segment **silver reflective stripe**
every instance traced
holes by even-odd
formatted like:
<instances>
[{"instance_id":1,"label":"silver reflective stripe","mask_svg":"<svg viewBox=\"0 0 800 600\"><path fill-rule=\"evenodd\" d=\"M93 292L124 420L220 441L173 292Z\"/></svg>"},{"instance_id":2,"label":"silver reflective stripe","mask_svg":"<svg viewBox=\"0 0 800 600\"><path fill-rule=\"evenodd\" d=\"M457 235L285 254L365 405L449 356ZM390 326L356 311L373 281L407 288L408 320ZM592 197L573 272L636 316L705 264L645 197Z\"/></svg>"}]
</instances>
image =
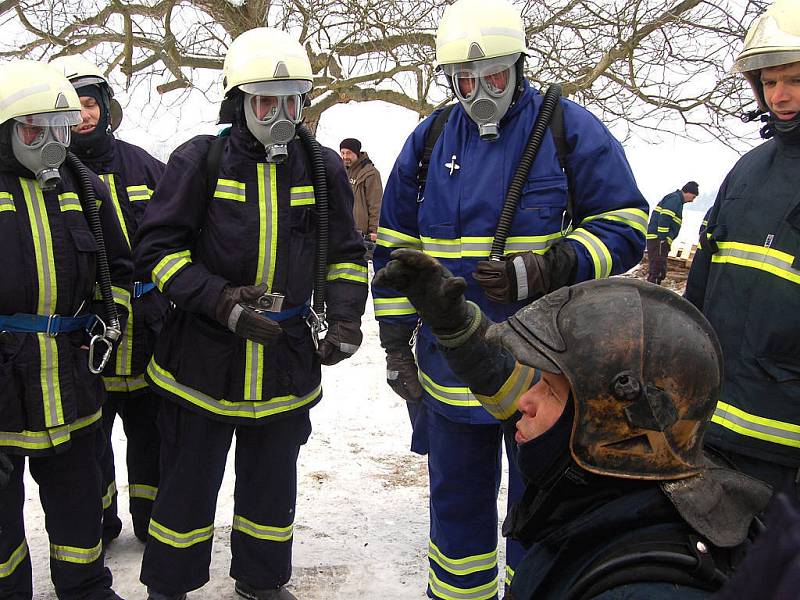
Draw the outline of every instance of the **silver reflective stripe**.
<instances>
[{"instance_id":1,"label":"silver reflective stripe","mask_svg":"<svg viewBox=\"0 0 800 600\"><path fill-rule=\"evenodd\" d=\"M346 263L330 264L329 266L327 276L327 280L330 281L337 279L347 279L347 280L366 284L368 281L368 273L366 268L355 264Z\"/></svg>"},{"instance_id":2,"label":"silver reflective stripe","mask_svg":"<svg viewBox=\"0 0 800 600\"><path fill-rule=\"evenodd\" d=\"M143 484L139 484L129 483L129 497L153 501L156 499L157 493L157 487Z\"/></svg>"},{"instance_id":3,"label":"silver reflective stripe","mask_svg":"<svg viewBox=\"0 0 800 600\"><path fill-rule=\"evenodd\" d=\"M429 558L447 571L454 575L465 575L481 571L486 571L494 568L497 564L497 550L485 554L466 557L457 559L453 559L444 555L434 543L430 540L429 545Z\"/></svg>"},{"instance_id":4,"label":"silver reflective stripe","mask_svg":"<svg viewBox=\"0 0 800 600\"><path fill-rule=\"evenodd\" d=\"M129 201L142 201L149 200L152 196L153 191L145 185L141 185L137 186L130 186L126 187L126 191Z\"/></svg>"},{"instance_id":5,"label":"silver reflective stripe","mask_svg":"<svg viewBox=\"0 0 800 600\"><path fill-rule=\"evenodd\" d=\"M271 526L258 524L239 515L234 515L233 524L233 529L250 536L258 539L279 542L285 542L291 540L293 533L293 525L282 527Z\"/></svg>"},{"instance_id":6,"label":"silver reflective stripe","mask_svg":"<svg viewBox=\"0 0 800 600\"><path fill-rule=\"evenodd\" d=\"M158 287L160 291L164 291L164 288L168 281L185 266L191 264L191 251L185 250L164 256L154 268L152 273L153 281Z\"/></svg>"},{"instance_id":7,"label":"silver reflective stripe","mask_svg":"<svg viewBox=\"0 0 800 600\"><path fill-rule=\"evenodd\" d=\"M409 248L422 250L422 242L419 238L415 238L406 234L385 228L378 227L378 236L376 241L377 245L393 248Z\"/></svg>"},{"instance_id":8,"label":"silver reflective stripe","mask_svg":"<svg viewBox=\"0 0 800 600\"><path fill-rule=\"evenodd\" d=\"M214 193L214 197L220 199L228 199L242 202L246 201L246 188L244 183L238 182L233 180L219 179Z\"/></svg>"},{"instance_id":9,"label":"silver reflective stripe","mask_svg":"<svg viewBox=\"0 0 800 600\"><path fill-rule=\"evenodd\" d=\"M110 507L113 501L114 497L117 493L116 481L111 481L107 488L106 494L102 497L102 505L104 510Z\"/></svg>"},{"instance_id":10,"label":"silver reflective stripe","mask_svg":"<svg viewBox=\"0 0 800 600\"><path fill-rule=\"evenodd\" d=\"M435 597L448 600L489 600L496 597L498 592L499 577L495 577L492 582L479 586L468 588L459 588L450 584L445 583L438 578L432 568L429 568L429 576L428 583Z\"/></svg>"},{"instance_id":11,"label":"silver reflective stripe","mask_svg":"<svg viewBox=\"0 0 800 600\"><path fill-rule=\"evenodd\" d=\"M61 545L50 544L50 557L55 560L77 564L89 564L101 558L103 548L101 540L97 545L91 548L85 548Z\"/></svg>"},{"instance_id":12,"label":"silver reflective stripe","mask_svg":"<svg viewBox=\"0 0 800 600\"><path fill-rule=\"evenodd\" d=\"M743 435L774 443L800 448L800 425L784 422L749 414L732 405L719 401L712 417L712 422Z\"/></svg>"},{"instance_id":13,"label":"silver reflective stripe","mask_svg":"<svg viewBox=\"0 0 800 600\"><path fill-rule=\"evenodd\" d=\"M82 211L82 207L79 198L75 192L66 192L58 195L59 202L61 211L64 212L72 210L77 211Z\"/></svg>"},{"instance_id":14,"label":"silver reflective stripe","mask_svg":"<svg viewBox=\"0 0 800 600\"><path fill-rule=\"evenodd\" d=\"M410 315L416 313L416 310L410 302L404 297L400 298L373 298L374 312L375 316Z\"/></svg>"},{"instance_id":15,"label":"silver reflective stripe","mask_svg":"<svg viewBox=\"0 0 800 600\"><path fill-rule=\"evenodd\" d=\"M586 230L581 228L574 231L567 237L581 243L591 256L594 267L594 278L599 279L609 277L612 271L611 257L605 244L595 235Z\"/></svg>"},{"instance_id":16,"label":"silver reflective stripe","mask_svg":"<svg viewBox=\"0 0 800 600\"><path fill-rule=\"evenodd\" d=\"M46 83L41 83L20 90L10 95L5 95L0 101L0 110L4 110L16 102L29 96L43 92L46 92L50 90L50 85Z\"/></svg>"},{"instance_id":17,"label":"silver reflective stripe","mask_svg":"<svg viewBox=\"0 0 800 600\"><path fill-rule=\"evenodd\" d=\"M102 410L98 409L95 413L79 419L68 425L64 425L44 431L32 431L10 432L0 431L0 446L11 446L29 450L44 450L53 448L71 439L71 433L84 428L98 421L102 415Z\"/></svg>"},{"instance_id":18,"label":"silver reflective stripe","mask_svg":"<svg viewBox=\"0 0 800 600\"><path fill-rule=\"evenodd\" d=\"M290 188L290 206L306 206L315 204L315 198L313 186L300 186Z\"/></svg>"},{"instance_id":19,"label":"silver reflective stripe","mask_svg":"<svg viewBox=\"0 0 800 600\"><path fill-rule=\"evenodd\" d=\"M445 386L437 383L426 373L420 370L420 379L423 389L436 400L449 405L463 407L475 407L480 406L480 403L470 391L467 387Z\"/></svg>"},{"instance_id":20,"label":"silver reflective stripe","mask_svg":"<svg viewBox=\"0 0 800 600\"><path fill-rule=\"evenodd\" d=\"M108 187L117 218L126 241L130 248L130 240L122 209L121 203L118 196L114 173L98 175L106 185Z\"/></svg>"},{"instance_id":21,"label":"silver reflective stripe","mask_svg":"<svg viewBox=\"0 0 800 600\"><path fill-rule=\"evenodd\" d=\"M0 564L0 579L10 576L28 555L28 548L26 540L24 537L20 544L11 554L8 560Z\"/></svg>"},{"instance_id":22,"label":"silver reflective stripe","mask_svg":"<svg viewBox=\"0 0 800 600\"><path fill-rule=\"evenodd\" d=\"M244 310L241 304L235 304L229 316L227 321L228 327L232 332L236 333L236 327L243 311Z\"/></svg>"},{"instance_id":23,"label":"silver reflective stripe","mask_svg":"<svg viewBox=\"0 0 800 600\"><path fill-rule=\"evenodd\" d=\"M528 298L529 289L528 288L527 272L523 258L524 257L516 256L512 262L515 271L517 286L517 300L522 300Z\"/></svg>"},{"instance_id":24,"label":"silver reflective stripe","mask_svg":"<svg viewBox=\"0 0 800 600\"><path fill-rule=\"evenodd\" d=\"M213 524L206 527L199 528L188 532L178 532L168 528L151 518L148 529L148 533L159 541L173 547L181 549L190 547L194 545L208 541L213 537L214 528Z\"/></svg>"},{"instance_id":25,"label":"silver reflective stripe","mask_svg":"<svg viewBox=\"0 0 800 600\"><path fill-rule=\"evenodd\" d=\"M0 212L7 211L16 211L16 209L13 198L10 193L4 192L0 192Z\"/></svg>"},{"instance_id":26,"label":"silver reflective stripe","mask_svg":"<svg viewBox=\"0 0 800 600\"><path fill-rule=\"evenodd\" d=\"M345 343L340 343L339 348L342 352L352 355L359 349L360 345Z\"/></svg>"},{"instance_id":27,"label":"silver reflective stripe","mask_svg":"<svg viewBox=\"0 0 800 600\"><path fill-rule=\"evenodd\" d=\"M784 258L779 255L775 256L775 251L769 253L769 249L756 247L752 250L747 250L744 244L735 246L731 243L720 242L719 245L719 252L712 257L718 260L718 258L729 257L745 261L753 261L760 264L757 268L765 271L764 266L771 266L778 270L787 272L796 276L800 274L800 270L793 268L794 256L786 254Z\"/></svg>"}]
</instances>

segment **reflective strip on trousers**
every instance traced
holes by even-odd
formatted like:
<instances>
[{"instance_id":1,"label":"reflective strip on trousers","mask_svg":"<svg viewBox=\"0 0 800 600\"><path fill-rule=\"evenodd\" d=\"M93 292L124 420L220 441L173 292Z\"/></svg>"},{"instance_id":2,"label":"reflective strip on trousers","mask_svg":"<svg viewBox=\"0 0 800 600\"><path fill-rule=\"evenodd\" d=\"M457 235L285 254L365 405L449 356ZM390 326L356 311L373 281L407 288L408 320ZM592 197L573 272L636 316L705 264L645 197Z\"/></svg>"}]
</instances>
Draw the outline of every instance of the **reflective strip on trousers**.
<instances>
[{"instance_id":1,"label":"reflective strip on trousers","mask_svg":"<svg viewBox=\"0 0 800 600\"><path fill-rule=\"evenodd\" d=\"M130 240L121 205L118 196L115 183L115 178L114 174L103 174L98 177L105 183L109 190L116 215L128 246L130 249Z\"/></svg>"},{"instance_id":2,"label":"reflective strip on trousers","mask_svg":"<svg viewBox=\"0 0 800 600\"><path fill-rule=\"evenodd\" d=\"M368 272L366 267L353 263L337 263L328 265L327 281L332 281L338 279L343 279L359 283L368 284Z\"/></svg>"},{"instance_id":3,"label":"reflective strip on trousers","mask_svg":"<svg viewBox=\"0 0 800 600\"><path fill-rule=\"evenodd\" d=\"M182 549L211 540L213 536L214 530L213 524L206 527L199 528L186 532L178 532L168 528L151 518L148 530L149 535L161 542L175 548Z\"/></svg>"},{"instance_id":4,"label":"reflective strip on trousers","mask_svg":"<svg viewBox=\"0 0 800 600\"><path fill-rule=\"evenodd\" d=\"M50 557L55 560L77 564L89 564L101 558L103 548L101 540L97 545L91 548L84 548L69 546L50 544Z\"/></svg>"},{"instance_id":5,"label":"reflective strip on trousers","mask_svg":"<svg viewBox=\"0 0 800 600\"><path fill-rule=\"evenodd\" d=\"M497 549L491 552L479 555L470 556L456 559L448 557L442 553L432 540L429 540L429 559L436 563L446 571L457 576L461 576L470 574L481 571L486 571L494 569L497 565L498 555Z\"/></svg>"},{"instance_id":6,"label":"reflective strip on trousers","mask_svg":"<svg viewBox=\"0 0 800 600\"><path fill-rule=\"evenodd\" d=\"M9 577L23 561L28 555L28 546L24 537L21 543L11 554L7 561L0 563L0 579Z\"/></svg>"},{"instance_id":7,"label":"reflective strip on trousers","mask_svg":"<svg viewBox=\"0 0 800 600\"><path fill-rule=\"evenodd\" d=\"M100 420L102 413L102 408L94 413L76 420L72 423L43 431L28 431L14 432L0 431L0 447L7 446L30 450L45 450L57 447L59 445L70 441L72 433L91 425Z\"/></svg>"},{"instance_id":8,"label":"reflective strip on trousers","mask_svg":"<svg viewBox=\"0 0 800 600\"><path fill-rule=\"evenodd\" d=\"M144 484L139 484L129 483L129 497L152 501L155 501L158 489L157 487Z\"/></svg>"},{"instance_id":9,"label":"reflective strip on trousers","mask_svg":"<svg viewBox=\"0 0 800 600\"><path fill-rule=\"evenodd\" d=\"M294 207L315 205L315 200L314 190L313 186L298 186L290 188L290 206Z\"/></svg>"},{"instance_id":10,"label":"reflective strip on trousers","mask_svg":"<svg viewBox=\"0 0 800 600\"><path fill-rule=\"evenodd\" d=\"M233 524L233 529L257 539L278 542L285 542L291 540L293 533L293 524L286 527L279 527L263 525L258 524L239 515L234 515Z\"/></svg>"},{"instance_id":11,"label":"reflective strip on trousers","mask_svg":"<svg viewBox=\"0 0 800 600\"><path fill-rule=\"evenodd\" d=\"M35 180L20 178L22 188L28 212L36 259L38 286L37 313L41 315L49 315L56 314L57 297L56 272L50 226L43 194ZM45 423L47 429L65 424L60 389L58 350L55 338L43 333L37 333L40 358L40 381Z\"/></svg>"},{"instance_id":12,"label":"reflective strip on trousers","mask_svg":"<svg viewBox=\"0 0 800 600\"><path fill-rule=\"evenodd\" d=\"M459 588L441 581L436 575L432 568L429 568L429 578L428 583L436 598L444 600L489 600L498 594L499 581L499 577L495 577L493 581L487 584L470 588Z\"/></svg>"},{"instance_id":13,"label":"reflective strip on trousers","mask_svg":"<svg viewBox=\"0 0 800 600\"><path fill-rule=\"evenodd\" d=\"M116 481L111 481L108 486L105 494L102 499L102 503L103 511L107 509L111 506L114 497L117 493Z\"/></svg>"},{"instance_id":14,"label":"reflective strip on trousers","mask_svg":"<svg viewBox=\"0 0 800 600\"><path fill-rule=\"evenodd\" d=\"M711 421L741 435L795 448L800 448L800 425L766 418L751 414L723 401L718 401L714 414Z\"/></svg>"}]
</instances>

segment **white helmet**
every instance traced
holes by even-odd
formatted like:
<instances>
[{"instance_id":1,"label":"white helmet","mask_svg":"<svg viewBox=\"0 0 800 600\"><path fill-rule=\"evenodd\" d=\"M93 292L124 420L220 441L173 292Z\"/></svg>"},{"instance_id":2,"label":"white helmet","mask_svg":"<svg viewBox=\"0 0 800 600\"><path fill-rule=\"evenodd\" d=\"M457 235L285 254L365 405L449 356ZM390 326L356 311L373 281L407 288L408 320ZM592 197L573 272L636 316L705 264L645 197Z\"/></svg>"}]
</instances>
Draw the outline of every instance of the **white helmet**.
<instances>
[{"instance_id":1,"label":"white helmet","mask_svg":"<svg viewBox=\"0 0 800 600\"><path fill-rule=\"evenodd\" d=\"M66 55L57 57L51 60L50 64L62 70L63 74L73 85L76 89L90 85L97 85L108 90L109 96L113 96L113 91L110 86L108 80L98 66L81 55Z\"/></svg>"}]
</instances>

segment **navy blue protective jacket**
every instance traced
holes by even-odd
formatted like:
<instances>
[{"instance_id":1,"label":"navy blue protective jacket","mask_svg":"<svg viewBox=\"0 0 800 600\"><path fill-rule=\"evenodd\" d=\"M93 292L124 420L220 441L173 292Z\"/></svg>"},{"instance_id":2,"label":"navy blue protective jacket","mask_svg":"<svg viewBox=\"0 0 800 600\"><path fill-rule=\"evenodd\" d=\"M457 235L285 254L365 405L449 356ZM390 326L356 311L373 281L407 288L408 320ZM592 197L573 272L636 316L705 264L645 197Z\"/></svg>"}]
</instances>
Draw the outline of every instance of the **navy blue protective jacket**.
<instances>
[{"instance_id":1,"label":"navy blue protective jacket","mask_svg":"<svg viewBox=\"0 0 800 600\"><path fill-rule=\"evenodd\" d=\"M27 314L73 316L90 312L96 278L97 243L90 230L79 199L77 180L66 167L61 166L61 185L52 191L43 191L35 180L0 171L0 315ZM88 336L84 330L51 336L46 333L0 333L0 451L28 455L40 455L63 451L69 447L72 436L92 429L100 424L102 403L105 395L101 378L88 371ZM111 274L114 296L120 307L129 307L132 270L130 251L114 215L107 189L97 177L91 176L95 195L100 201L99 209ZM123 324L126 315L124 308L120 315Z\"/></svg>"},{"instance_id":2,"label":"navy blue protective jacket","mask_svg":"<svg viewBox=\"0 0 800 600\"><path fill-rule=\"evenodd\" d=\"M147 370L147 379L158 392L191 409L225 421L253 424L293 410L308 409L321 399L320 365L308 326L300 315L281 321L284 332L275 342L265 346L242 339L215 320L215 308L224 287L266 283L270 291L285 293L284 310L311 302L317 235L317 220L310 166L300 140L290 142L288 161L278 165L265 162L264 149L246 129L234 126L225 144L218 173L207 173L207 156L213 136L197 136L174 151L140 226L134 245L139 279L151 278L176 307L168 317ZM355 231L352 214L352 191L339 155L324 147L323 153L328 176L329 234L327 304L327 319L360 322L367 296L367 270L363 255L363 240ZM215 180L213 197L208 198L208 176Z\"/></svg>"},{"instance_id":3,"label":"navy blue protective jacket","mask_svg":"<svg viewBox=\"0 0 800 600\"><path fill-rule=\"evenodd\" d=\"M800 145L790 145L776 138L757 147L740 159L723 182L709 217L706 231L711 243L697 250L687 282L686 297L700 309L714 327L724 353L724 371L721 395L705 439L708 443L733 452L792 467L800 467Z\"/></svg>"},{"instance_id":4,"label":"navy blue protective jacket","mask_svg":"<svg viewBox=\"0 0 800 600\"><path fill-rule=\"evenodd\" d=\"M374 263L376 271L385 264L392 249L403 247L419 249L439 259L455 275L465 277L468 284L466 298L476 303L492 321L501 322L531 300L503 305L489 300L471 276L478 260L487 260L511 178L516 169L543 98L526 83L522 94L501 123L501 137L492 143L480 140L476 126L459 105L454 108L432 153L423 200L418 202L418 168L428 130L436 113L421 123L407 140L388 179L383 201ZM621 145L598 119L579 105L562 99L565 132L569 151L567 159L574 203L574 227L563 222L567 201L567 176L560 167L552 135L545 135L538 155L528 176L506 245L506 253L527 251L544 252L554 243L565 238L577 252L576 282L624 272L640 261L644 250L648 206L637 186ZM425 400L434 410L455 421L469 423L496 423L448 367L429 329L423 324L417 338L417 358ZM418 318L409 301L390 289L372 289L377 319L413 328Z\"/></svg>"},{"instance_id":5,"label":"navy blue protective jacket","mask_svg":"<svg viewBox=\"0 0 800 600\"><path fill-rule=\"evenodd\" d=\"M164 164L139 147L108 135L103 143L89 149L75 148L77 154L84 164L100 177L109 189L114 215L129 246L143 217L145 209L165 168ZM158 291L154 290L139 297L132 298L131 309L123 335L103 375L107 391L131 391L146 387L144 372L153 351L156 337L163 323L169 304ZM144 281L133 287L134 291L143 289L141 285Z\"/></svg>"},{"instance_id":6,"label":"navy blue protective jacket","mask_svg":"<svg viewBox=\"0 0 800 600\"><path fill-rule=\"evenodd\" d=\"M671 245L673 241L678 235L681 227L682 219L682 213L684 204L683 193L681 190L677 190L662 198L653 212L648 225L647 234L647 239L656 239L665 240Z\"/></svg>"}]
</instances>

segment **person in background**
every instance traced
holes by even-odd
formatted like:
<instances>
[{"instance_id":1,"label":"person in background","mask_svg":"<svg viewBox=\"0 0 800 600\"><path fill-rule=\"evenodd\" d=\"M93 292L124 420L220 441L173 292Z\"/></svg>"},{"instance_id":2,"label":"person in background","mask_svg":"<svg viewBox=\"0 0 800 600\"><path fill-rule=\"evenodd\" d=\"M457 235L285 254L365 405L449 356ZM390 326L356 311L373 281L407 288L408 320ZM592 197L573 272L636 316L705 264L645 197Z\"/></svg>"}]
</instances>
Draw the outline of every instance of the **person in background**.
<instances>
[{"instance_id":1,"label":"person in background","mask_svg":"<svg viewBox=\"0 0 800 600\"><path fill-rule=\"evenodd\" d=\"M666 277L668 257L672 243L679 233L681 227L683 208L684 204L693 202L699 194L699 187L696 181L689 181L682 188L663 197L651 215L647 232L648 282L659 284Z\"/></svg>"},{"instance_id":2,"label":"person in background","mask_svg":"<svg viewBox=\"0 0 800 600\"><path fill-rule=\"evenodd\" d=\"M380 174L370 159L367 153L361 150L361 142L354 138L344 138L340 144L340 153L353 189L354 200L353 213L357 231L363 236L366 250L365 259L372 260L377 233L383 190Z\"/></svg>"}]
</instances>

